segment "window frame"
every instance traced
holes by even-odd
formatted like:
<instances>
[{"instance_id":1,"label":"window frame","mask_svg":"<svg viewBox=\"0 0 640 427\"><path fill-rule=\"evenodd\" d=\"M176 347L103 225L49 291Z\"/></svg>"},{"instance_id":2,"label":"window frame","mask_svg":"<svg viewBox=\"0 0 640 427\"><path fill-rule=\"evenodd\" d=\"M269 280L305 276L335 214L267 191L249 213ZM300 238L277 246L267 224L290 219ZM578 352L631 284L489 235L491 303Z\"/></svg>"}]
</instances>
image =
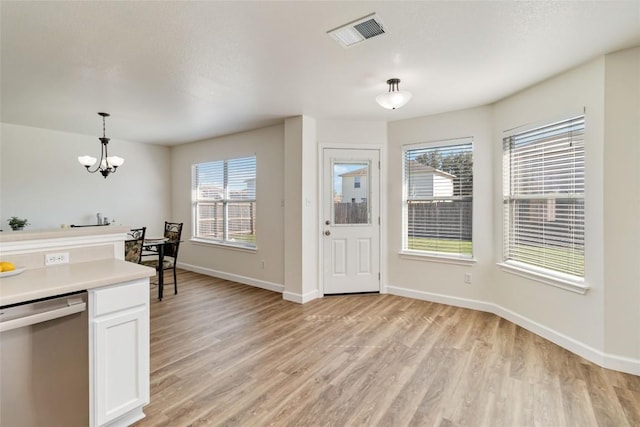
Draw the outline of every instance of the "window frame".
<instances>
[{"instance_id":1,"label":"window frame","mask_svg":"<svg viewBox=\"0 0 640 427\"><path fill-rule=\"evenodd\" d=\"M475 176L473 163L474 157L474 141L473 137L461 137L459 138L447 139L403 145L401 157L402 165L402 246L399 254L402 258L411 259L420 259L450 264L470 265L475 263L473 248L473 200L474 196L473 181L470 195L460 196L437 196L423 197L420 199L439 200L469 200L471 207L471 238L470 242L471 246L471 253L453 252L412 249L409 248L409 223L408 214L409 204L408 185L407 187L408 177L406 169L407 161L407 152L411 151L424 149L428 150L433 149L465 145L469 145L469 150L472 160L471 177Z\"/></svg>"},{"instance_id":2,"label":"window frame","mask_svg":"<svg viewBox=\"0 0 640 427\"><path fill-rule=\"evenodd\" d=\"M250 204L253 220L254 230L256 230L257 214L257 156L253 154L246 156L240 156L197 163L192 164L192 177L191 182L192 198L192 216L193 224L191 241L198 243L227 247L231 249L245 250L253 252L257 251L257 231L253 232L254 238L254 243L234 240L231 240L229 234L230 230L229 225L229 205L240 204ZM229 162L248 160L254 162L253 176L248 179L252 179L256 182L253 191L253 198L236 198L230 195L234 192L230 187L230 176ZM220 199L204 199L198 197L198 188L197 184L198 172L199 167L214 164L221 164L223 172L223 178L222 195ZM209 236L199 235L199 207L203 204L210 204L213 203L222 203L222 231L223 237L220 239Z\"/></svg>"},{"instance_id":3,"label":"window frame","mask_svg":"<svg viewBox=\"0 0 640 427\"><path fill-rule=\"evenodd\" d=\"M583 221L582 250L583 258L586 254L587 224L585 203L586 199L587 164L586 159L587 116L583 111L575 114L566 114L556 118L504 131L502 139L502 197L501 201L502 211L502 249L501 260L497 265L505 272L537 281L545 284L581 294L585 294L589 288L586 282L586 268L583 266L582 277L561 271L509 258L508 250L511 222L511 209L506 207L510 197L512 201L521 200L539 200L548 202L553 200L554 210L553 219L547 211L545 218L548 221L556 221L555 207L556 201L562 199L581 200ZM525 197L521 195L511 196L511 169L505 163L510 160L505 151L506 140L515 136L521 135L562 124L582 120L581 136L583 145L582 158L582 177L584 181L582 193L549 193L549 197L540 197L541 193ZM559 197L558 194L566 194L566 197Z\"/></svg>"}]
</instances>

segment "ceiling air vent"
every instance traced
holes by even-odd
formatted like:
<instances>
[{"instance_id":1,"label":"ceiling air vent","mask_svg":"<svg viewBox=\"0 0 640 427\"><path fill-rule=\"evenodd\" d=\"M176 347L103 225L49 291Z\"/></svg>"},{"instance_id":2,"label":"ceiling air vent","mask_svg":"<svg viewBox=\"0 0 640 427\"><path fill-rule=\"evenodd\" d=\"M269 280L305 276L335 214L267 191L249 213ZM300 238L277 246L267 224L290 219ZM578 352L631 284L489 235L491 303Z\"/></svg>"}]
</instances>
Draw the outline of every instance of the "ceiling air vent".
<instances>
[{"instance_id":1,"label":"ceiling air vent","mask_svg":"<svg viewBox=\"0 0 640 427\"><path fill-rule=\"evenodd\" d=\"M327 32L327 34L337 41L344 47L349 47L373 37L385 34L385 29L379 17L374 13L371 14L334 29Z\"/></svg>"}]
</instances>

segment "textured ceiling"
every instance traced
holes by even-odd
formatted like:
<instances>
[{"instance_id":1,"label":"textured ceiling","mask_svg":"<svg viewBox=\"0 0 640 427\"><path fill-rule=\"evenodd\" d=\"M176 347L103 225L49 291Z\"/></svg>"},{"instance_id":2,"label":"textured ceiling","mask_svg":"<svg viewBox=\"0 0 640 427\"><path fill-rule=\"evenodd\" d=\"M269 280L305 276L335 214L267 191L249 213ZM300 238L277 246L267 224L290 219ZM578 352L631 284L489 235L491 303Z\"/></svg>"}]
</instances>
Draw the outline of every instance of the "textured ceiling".
<instances>
[{"instance_id":1,"label":"textured ceiling","mask_svg":"<svg viewBox=\"0 0 640 427\"><path fill-rule=\"evenodd\" d=\"M1 2L1 122L94 135L102 133L98 111L108 111L107 136L116 139L172 145L255 128L281 121L285 117L304 114L317 118L355 120L395 120L443 112L490 103L605 53L640 44L640 0L624 1L445 2L364 1L302 2L110 2ZM389 33L345 50L327 35L326 31L376 11ZM410 103L397 111L384 110L375 103L375 96L387 90L386 79L400 77L400 88L414 93Z\"/></svg>"}]
</instances>

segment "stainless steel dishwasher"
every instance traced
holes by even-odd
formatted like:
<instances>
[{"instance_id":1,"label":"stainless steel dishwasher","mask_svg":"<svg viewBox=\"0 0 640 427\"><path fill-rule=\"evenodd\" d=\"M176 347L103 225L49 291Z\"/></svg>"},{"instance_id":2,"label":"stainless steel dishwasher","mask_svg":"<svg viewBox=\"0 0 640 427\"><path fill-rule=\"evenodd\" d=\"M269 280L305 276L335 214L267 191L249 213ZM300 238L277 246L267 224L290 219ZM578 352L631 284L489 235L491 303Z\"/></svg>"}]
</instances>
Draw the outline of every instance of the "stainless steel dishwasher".
<instances>
[{"instance_id":1,"label":"stainless steel dishwasher","mask_svg":"<svg viewBox=\"0 0 640 427\"><path fill-rule=\"evenodd\" d=\"M85 427L89 425L89 362L87 292L81 292L14 305L0 307L0 427L20 427L43 426Z\"/></svg>"}]
</instances>

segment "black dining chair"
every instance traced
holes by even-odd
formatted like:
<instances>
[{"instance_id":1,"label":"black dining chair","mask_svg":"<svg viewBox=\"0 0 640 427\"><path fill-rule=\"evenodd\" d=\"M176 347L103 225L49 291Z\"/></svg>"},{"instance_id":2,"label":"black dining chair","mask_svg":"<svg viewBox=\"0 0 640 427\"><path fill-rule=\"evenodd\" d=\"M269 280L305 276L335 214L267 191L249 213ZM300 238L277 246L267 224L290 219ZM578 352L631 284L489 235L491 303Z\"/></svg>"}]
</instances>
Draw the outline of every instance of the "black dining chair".
<instances>
[{"instance_id":1,"label":"black dining chair","mask_svg":"<svg viewBox=\"0 0 640 427\"><path fill-rule=\"evenodd\" d=\"M177 278L176 267L179 248L181 240L181 235L183 223L165 222L164 231L164 237L167 241L164 245L164 253L162 269L165 270L173 270L174 290L174 294L177 294ZM153 259L143 259L142 264L155 268L157 270L159 267L159 261L158 257ZM150 253L157 252L157 249L152 248L147 252L145 252L145 256Z\"/></svg>"},{"instance_id":2,"label":"black dining chair","mask_svg":"<svg viewBox=\"0 0 640 427\"><path fill-rule=\"evenodd\" d=\"M141 263L142 259L142 255L145 236L146 230L146 226L141 228L131 229L127 234L127 239L124 243L124 248L125 252L124 257L125 261L136 263Z\"/></svg>"}]
</instances>

